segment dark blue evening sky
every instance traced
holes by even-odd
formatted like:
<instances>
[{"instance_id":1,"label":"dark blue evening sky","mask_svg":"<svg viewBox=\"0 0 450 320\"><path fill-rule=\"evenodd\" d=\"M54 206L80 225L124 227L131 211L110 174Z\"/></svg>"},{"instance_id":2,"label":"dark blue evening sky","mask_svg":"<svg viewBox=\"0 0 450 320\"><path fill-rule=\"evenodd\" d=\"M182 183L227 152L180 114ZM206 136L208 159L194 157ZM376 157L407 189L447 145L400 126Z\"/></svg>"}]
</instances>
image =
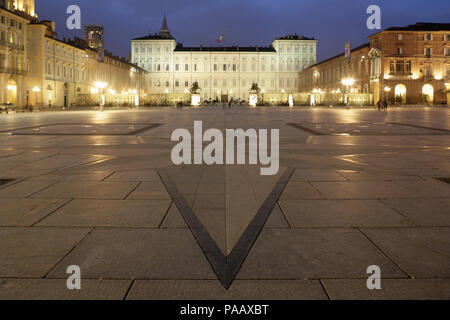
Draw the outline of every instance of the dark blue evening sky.
<instances>
[{"instance_id":1,"label":"dark blue evening sky","mask_svg":"<svg viewBox=\"0 0 450 320\"><path fill-rule=\"evenodd\" d=\"M375 32L366 28L366 10L369 5L376 4L380 6L382 11L382 28L412 24L416 22L450 22L450 0L231 0L36 0L38 18L56 21L58 37L82 36L82 32L67 30L65 22L67 18L66 9L70 4L77 4L82 8L82 24L100 24L105 26L105 48L117 55L128 56L130 49L130 39L157 32L161 26L164 13L166 13L169 27L175 38L186 46L217 45L216 40L225 31L225 41L223 45L251 45L268 46L274 38L291 33L318 38L318 61L327 58L343 51L345 41L350 41L354 47L367 42L367 36Z\"/></svg>"}]
</instances>

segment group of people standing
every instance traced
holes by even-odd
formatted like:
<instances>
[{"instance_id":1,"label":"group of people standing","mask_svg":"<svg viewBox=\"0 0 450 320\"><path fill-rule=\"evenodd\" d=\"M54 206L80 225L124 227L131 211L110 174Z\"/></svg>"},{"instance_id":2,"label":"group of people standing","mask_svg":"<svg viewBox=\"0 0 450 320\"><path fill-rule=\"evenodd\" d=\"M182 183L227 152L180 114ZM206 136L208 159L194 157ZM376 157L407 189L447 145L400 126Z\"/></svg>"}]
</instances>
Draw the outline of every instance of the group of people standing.
<instances>
[{"instance_id":1,"label":"group of people standing","mask_svg":"<svg viewBox=\"0 0 450 320\"><path fill-rule=\"evenodd\" d=\"M381 110L387 111L388 109L388 103L386 99L382 100L384 101L379 100L377 103L378 111L383 111Z\"/></svg>"}]
</instances>

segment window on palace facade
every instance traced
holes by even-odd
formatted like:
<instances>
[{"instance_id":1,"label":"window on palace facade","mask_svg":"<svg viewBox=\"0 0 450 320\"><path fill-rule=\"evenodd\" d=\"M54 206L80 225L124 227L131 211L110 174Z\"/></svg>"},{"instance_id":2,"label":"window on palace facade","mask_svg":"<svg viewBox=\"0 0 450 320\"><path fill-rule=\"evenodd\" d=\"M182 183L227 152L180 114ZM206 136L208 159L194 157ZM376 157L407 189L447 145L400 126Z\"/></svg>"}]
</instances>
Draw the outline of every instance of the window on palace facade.
<instances>
[{"instance_id":1,"label":"window on palace facade","mask_svg":"<svg viewBox=\"0 0 450 320\"><path fill-rule=\"evenodd\" d=\"M445 42L446 41L450 41L450 34L445 34L444 37Z\"/></svg>"},{"instance_id":2,"label":"window on palace facade","mask_svg":"<svg viewBox=\"0 0 450 320\"><path fill-rule=\"evenodd\" d=\"M189 65L187 64L185 64L185 71L189 71Z\"/></svg>"},{"instance_id":3,"label":"window on palace facade","mask_svg":"<svg viewBox=\"0 0 450 320\"><path fill-rule=\"evenodd\" d=\"M446 56L450 56L450 48L444 48L444 55Z\"/></svg>"},{"instance_id":4,"label":"window on palace facade","mask_svg":"<svg viewBox=\"0 0 450 320\"><path fill-rule=\"evenodd\" d=\"M223 64L223 71L227 71L227 65L225 64Z\"/></svg>"},{"instance_id":5,"label":"window on palace facade","mask_svg":"<svg viewBox=\"0 0 450 320\"><path fill-rule=\"evenodd\" d=\"M431 57L432 53L432 48L425 48L424 51L424 55L427 57Z\"/></svg>"},{"instance_id":6,"label":"window on palace facade","mask_svg":"<svg viewBox=\"0 0 450 320\"><path fill-rule=\"evenodd\" d=\"M411 74L411 69L412 71L411 66L411 61L409 60L407 61L406 62L406 72L409 74Z\"/></svg>"},{"instance_id":7,"label":"window on palace facade","mask_svg":"<svg viewBox=\"0 0 450 320\"><path fill-rule=\"evenodd\" d=\"M424 39L425 41L429 41L433 40L433 35L430 33L424 35Z\"/></svg>"},{"instance_id":8,"label":"window on palace facade","mask_svg":"<svg viewBox=\"0 0 450 320\"><path fill-rule=\"evenodd\" d=\"M233 64L233 71L237 71L237 65L235 64Z\"/></svg>"},{"instance_id":9,"label":"window on palace facade","mask_svg":"<svg viewBox=\"0 0 450 320\"><path fill-rule=\"evenodd\" d=\"M170 67L168 63L166 66L166 71L169 71Z\"/></svg>"},{"instance_id":10,"label":"window on palace facade","mask_svg":"<svg viewBox=\"0 0 450 320\"><path fill-rule=\"evenodd\" d=\"M166 81L166 87L169 87L170 85L169 81Z\"/></svg>"},{"instance_id":11,"label":"window on palace facade","mask_svg":"<svg viewBox=\"0 0 450 320\"><path fill-rule=\"evenodd\" d=\"M395 63L394 61L390 61L390 73L393 74L395 73Z\"/></svg>"},{"instance_id":12,"label":"window on palace facade","mask_svg":"<svg viewBox=\"0 0 450 320\"><path fill-rule=\"evenodd\" d=\"M160 81L158 80L156 84L157 87L160 87Z\"/></svg>"},{"instance_id":13,"label":"window on palace facade","mask_svg":"<svg viewBox=\"0 0 450 320\"><path fill-rule=\"evenodd\" d=\"M194 71L197 71L197 64L194 64Z\"/></svg>"},{"instance_id":14,"label":"window on palace facade","mask_svg":"<svg viewBox=\"0 0 450 320\"><path fill-rule=\"evenodd\" d=\"M403 39L403 34L398 34L398 41L402 41Z\"/></svg>"},{"instance_id":15,"label":"window on palace facade","mask_svg":"<svg viewBox=\"0 0 450 320\"><path fill-rule=\"evenodd\" d=\"M161 71L161 66L159 63L157 66L157 71Z\"/></svg>"},{"instance_id":16,"label":"window on palace facade","mask_svg":"<svg viewBox=\"0 0 450 320\"><path fill-rule=\"evenodd\" d=\"M402 47L398 47L398 51L397 49L398 53L397 51L398 55L402 55L403 53L403 48Z\"/></svg>"},{"instance_id":17,"label":"window on palace facade","mask_svg":"<svg viewBox=\"0 0 450 320\"><path fill-rule=\"evenodd\" d=\"M396 61L396 73L399 74L404 74L404 62L402 61Z\"/></svg>"},{"instance_id":18,"label":"window on palace facade","mask_svg":"<svg viewBox=\"0 0 450 320\"><path fill-rule=\"evenodd\" d=\"M189 86L189 82L187 81L185 81L185 87L188 87Z\"/></svg>"},{"instance_id":19,"label":"window on palace facade","mask_svg":"<svg viewBox=\"0 0 450 320\"><path fill-rule=\"evenodd\" d=\"M450 66L446 66L446 80L450 80Z\"/></svg>"},{"instance_id":20,"label":"window on palace facade","mask_svg":"<svg viewBox=\"0 0 450 320\"><path fill-rule=\"evenodd\" d=\"M432 70L431 65L426 65L424 69L425 76L430 77L432 76Z\"/></svg>"},{"instance_id":21,"label":"window on palace facade","mask_svg":"<svg viewBox=\"0 0 450 320\"><path fill-rule=\"evenodd\" d=\"M175 82L175 86L178 87L179 87L179 82L177 79Z\"/></svg>"},{"instance_id":22,"label":"window on palace facade","mask_svg":"<svg viewBox=\"0 0 450 320\"><path fill-rule=\"evenodd\" d=\"M176 64L175 67L175 71L179 71L179 64Z\"/></svg>"},{"instance_id":23,"label":"window on palace facade","mask_svg":"<svg viewBox=\"0 0 450 320\"><path fill-rule=\"evenodd\" d=\"M214 71L217 71L217 64L214 64Z\"/></svg>"}]
</instances>

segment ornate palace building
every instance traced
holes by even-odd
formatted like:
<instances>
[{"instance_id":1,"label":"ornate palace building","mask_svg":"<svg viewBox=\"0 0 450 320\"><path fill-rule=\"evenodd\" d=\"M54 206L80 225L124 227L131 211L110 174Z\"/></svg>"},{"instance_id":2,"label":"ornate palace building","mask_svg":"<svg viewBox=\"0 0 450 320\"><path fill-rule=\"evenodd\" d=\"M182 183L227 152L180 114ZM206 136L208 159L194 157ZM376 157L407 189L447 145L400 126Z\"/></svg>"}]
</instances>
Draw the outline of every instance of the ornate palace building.
<instances>
[{"instance_id":1,"label":"ornate palace building","mask_svg":"<svg viewBox=\"0 0 450 320\"><path fill-rule=\"evenodd\" d=\"M316 54L317 40L295 35L290 35L277 39L268 47L202 47L185 47L174 39L167 25L166 17L164 18L163 25L159 33L131 40L131 61L148 72L151 79L149 93L172 96L181 95L189 89L193 82L197 82L201 88L200 93L203 100L216 99L227 102L230 98L245 100L249 99L249 90L253 83L257 83L262 90L268 95L276 93L298 93L298 72L308 67L316 62Z\"/></svg>"}]
</instances>

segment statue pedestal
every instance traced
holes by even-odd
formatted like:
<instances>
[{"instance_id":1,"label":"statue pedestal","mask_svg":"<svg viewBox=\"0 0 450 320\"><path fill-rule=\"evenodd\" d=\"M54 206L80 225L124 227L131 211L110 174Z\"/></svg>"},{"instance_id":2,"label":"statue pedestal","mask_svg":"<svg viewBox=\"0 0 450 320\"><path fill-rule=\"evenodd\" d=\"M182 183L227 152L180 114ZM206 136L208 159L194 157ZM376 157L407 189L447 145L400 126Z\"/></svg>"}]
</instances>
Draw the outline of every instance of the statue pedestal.
<instances>
[{"instance_id":1,"label":"statue pedestal","mask_svg":"<svg viewBox=\"0 0 450 320\"><path fill-rule=\"evenodd\" d=\"M200 94L192 94L191 99L191 106L198 106L200 105L201 97L200 99Z\"/></svg>"},{"instance_id":2,"label":"statue pedestal","mask_svg":"<svg viewBox=\"0 0 450 320\"><path fill-rule=\"evenodd\" d=\"M288 101L290 107L293 107L294 105L293 95L291 94L289 94Z\"/></svg>"},{"instance_id":3,"label":"statue pedestal","mask_svg":"<svg viewBox=\"0 0 450 320\"><path fill-rule=\"evenodd\" d=\"M256 94L250 94L249 101L249 106L256 107L256 106L258 102L258 95Z\"/></svg>"}]
</instances>

